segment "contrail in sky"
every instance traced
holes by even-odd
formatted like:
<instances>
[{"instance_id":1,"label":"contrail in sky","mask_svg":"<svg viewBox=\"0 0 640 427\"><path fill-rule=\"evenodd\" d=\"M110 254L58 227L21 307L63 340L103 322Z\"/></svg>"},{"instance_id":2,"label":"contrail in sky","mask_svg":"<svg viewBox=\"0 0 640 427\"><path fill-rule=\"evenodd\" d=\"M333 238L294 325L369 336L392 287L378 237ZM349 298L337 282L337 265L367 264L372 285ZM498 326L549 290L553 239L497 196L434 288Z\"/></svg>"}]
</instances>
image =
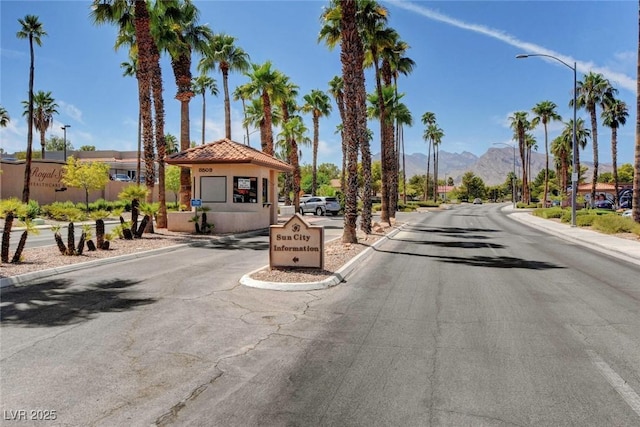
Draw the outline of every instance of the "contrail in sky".
<instances>
[{"instance_id":1,"label":"contrail in sky","mask_svg":"<svg viewBox=\"0 0 640 427\"><path fill-rule=\"evenodd\" d=\"M636 89L636 79L630 77L622 73L615 72L603 67L599 67L590 62L580 62L569 56L564 55L535 44L523 41L503 31L494 29L481 25L464 22L419 5L401 0L387 0L387 2L395 6L421 15L429 19L462 29L478 33L493 38L520 49L525 53L534 54L541 54L553 56L570 65L576 62L576 67L578 71L584 74L590 71L602 74L612 82L617 84L620 87L635 93ZM560 65L558 62L552 59L542 57L541 59Z\"/></svg>"}]
</instances>

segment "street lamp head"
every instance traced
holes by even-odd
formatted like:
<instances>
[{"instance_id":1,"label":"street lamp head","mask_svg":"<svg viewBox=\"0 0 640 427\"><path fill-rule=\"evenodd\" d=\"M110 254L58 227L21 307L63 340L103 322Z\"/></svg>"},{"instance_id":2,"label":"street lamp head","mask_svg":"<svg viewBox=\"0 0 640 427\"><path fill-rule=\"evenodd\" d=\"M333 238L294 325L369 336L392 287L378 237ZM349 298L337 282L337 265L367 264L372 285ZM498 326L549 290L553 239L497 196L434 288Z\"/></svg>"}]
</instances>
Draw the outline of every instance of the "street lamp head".
<instances>
[{"instance_id":1,"label":"street lamp head","mask_svg":"<svg viewBox=\"0 0 640 427\"><path fill-rule=\"evenodd\" d=\"M527 54L519 54L515 56L517 57L515 58L520 59L527 58L530 56Z\"/></svg>"}]
</instances>

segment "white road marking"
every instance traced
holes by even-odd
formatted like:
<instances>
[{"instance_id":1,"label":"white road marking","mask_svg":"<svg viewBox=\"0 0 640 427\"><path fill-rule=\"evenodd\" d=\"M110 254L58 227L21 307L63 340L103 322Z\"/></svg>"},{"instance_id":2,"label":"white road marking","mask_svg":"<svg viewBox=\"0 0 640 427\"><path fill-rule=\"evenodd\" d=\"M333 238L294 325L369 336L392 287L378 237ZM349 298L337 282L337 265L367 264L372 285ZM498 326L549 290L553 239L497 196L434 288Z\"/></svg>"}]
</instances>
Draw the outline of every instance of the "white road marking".
<instances>
[{"instance_id":1,"label":"white road marking","mask_svg":"<svg viewBox=\"0 0 640 427\"><path fill-rule=\"evenodd\" d=\"M634 411L640 417L640 397L628 384L625 380L621 377L601 358L592 350L586 350L594 364L610 384L622 397Z\"/></svg>"}]
</instances>

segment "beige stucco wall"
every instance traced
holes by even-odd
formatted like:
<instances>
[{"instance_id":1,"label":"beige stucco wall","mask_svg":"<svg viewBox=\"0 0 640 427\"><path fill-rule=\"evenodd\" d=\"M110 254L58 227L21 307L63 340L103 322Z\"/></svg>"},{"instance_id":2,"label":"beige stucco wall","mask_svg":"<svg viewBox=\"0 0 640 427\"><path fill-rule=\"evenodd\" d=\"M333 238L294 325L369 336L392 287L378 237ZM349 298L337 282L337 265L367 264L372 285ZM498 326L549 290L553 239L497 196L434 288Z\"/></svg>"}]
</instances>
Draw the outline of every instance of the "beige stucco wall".
<instances>
[{"instance_id":1,"label":"beige stucco wall","mask_svg":"<svg viewBox=\"0 0 640 427\"><path fill-rule=\"evenodd\" d=\"M267 228L273 224L277 224L278 217L277 190L277 171L251 164L200 164L192 166L192 198L202 200L202 207L208 208L207 215L208 222L214 224L214 233L219 234L238 232ZM258 184L257 193L258 197L255 203L233 203L233 187L234 177L256 177ZM226 198L224 202L211 202L203 198L202 177L226 177L226 188L224 192ZM193 223L188 221L195 215L195 208L190 212L168 213L168 229L172 231L186 231L193 232L195 228ZM263 177L268 180L268 204L262 203L262 193Z\"/></svg>"},{"instance_id":2,"label":"beige stucco wall","mask_svg":"<svg viewBox=\"0 0 640 427\"><path fill-rule=\"evenodd\" d=\"M30 200L35 200L41 205L51 204L56 201L71 201L75 203L85 202L85 191L81 189L68 187L66 191L60 192L54 190L66 187L61 183L63 161L46 160L33 160L31 165ZM4 199L12 197L22 199L25 166L25 162L8 162L0 161L0 198ZM89 191L89 203L93 202L99 199L104 199L108 201L118 201L118 195L129 183L114 181L109 181L103 190ZM158 190L157 185L154 189L154 201L158 201Z\"/></svg>"}]
</instances>

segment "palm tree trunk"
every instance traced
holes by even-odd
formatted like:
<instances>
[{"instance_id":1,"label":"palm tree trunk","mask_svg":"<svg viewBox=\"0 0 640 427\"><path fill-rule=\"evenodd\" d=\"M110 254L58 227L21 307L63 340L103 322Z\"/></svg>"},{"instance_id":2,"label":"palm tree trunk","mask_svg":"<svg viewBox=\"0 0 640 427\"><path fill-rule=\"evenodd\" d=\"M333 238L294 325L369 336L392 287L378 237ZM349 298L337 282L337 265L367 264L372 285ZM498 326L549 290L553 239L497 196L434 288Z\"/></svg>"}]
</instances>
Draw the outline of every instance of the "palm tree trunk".
<instances>
[{"instance_id":1,"label":"palm tree trunk","mask_svg":"<svg viewBox=\"0 0 640 427\"><path fill-rule=\"evenodd\" d=\"M314 110L313 115L313 133L312 172L312 194L317 195L317 161L319 138L319 118L318 114Z\"/></svg>"},{"instance_id":2,"label":"palm tree trunk","mask_svg":"<svg viewBox=\"0 0 640 427\"><path fill-rule=\"evenodd\" d=\"M547 202L549 182L549 157L548 142L547 125L548 124L544 123L545 143L545 170L544 185L543 200L542 198L543 207L547 207Z\"/></svg>"},{"instance_id":3,"label":"palm tree trunk","mask_svg":"<svg viewBox=\"0 0 640 427\"><path fill-rule=\"evenodd\" d=\"M424 201L427 201L429 198L429 193L428 195L429 187L429 177L431 158L431 141L429 138L428 145L428 151L427 166L425 184L425 188Z\"/></svg>"},{"instance_id":4,"label":"palm tree trunk","mask_svg":"<svg viewBox=\"0 0 640 427\"><path fill-rule=\"evenodd\" d=\"M612 153L612 163L614 184L615 188L614 200L614 204L617 208L619 202L618 198L619 190L619 183L617 163L617 128L614 126L612 129L611 145Z\"/></svg>"},{"instance_id":5,"label":"palm tree trunk","mask_svg":"<svg viewBox=\"0 0 640 427\"><path fill-rule=\"evenodd\" d=\"M29 34L30 58L29 83L28 104L28 114L27 121L28 125L27 144L25 168L24 181L22 197L22 203L29 203L30 193L30 181L32 157L33 133L33 96L34 74L34 59L33 38L33 34Z\"/></svg>"},{"instance_id":6,"label":"palm tree trunk","mask_svg":"<svg viewBox=\"0 0 640 427\"><path fill-rule=\"evenodd\" d=\"M591 200L592 206L595 201L596 188L598 176L599 161L598 157L597 122L596 112L595 107L590 111L592 131L593 155L593 175L591 189Z\"/></svg>"},{"instance_id":7,"label":"palm tree trunk","mask_svg":"<svg viewBox=\"0 0 640 427\"><path fill-rule=\"evenodd\" d=\"M225 97L224 101L225 115L225 135L227 139L231 140L231 133L230 100L228 84L228 71L227 67L222 69L224 95Z\"/></svg>"},{"instance_id":8,"label":"palm tree trunk","mask_svg":"<svg viewBox=\"0 0 640 427\"><path fill-rule=\"evenodd\" d=\"M44 159L45 159L45 144L46 146L45 137L45 132L44 130L40 132L41 153L41 158Z\"/></svg>"},{"instance_id":9,"label":"palm tree trunk","mask_svg":"<svg viewBox=\"0 0 640 427\"><path fill-rule=\"evenodd\" d=\"M206 111L206 110L205 89L204 91L203 89L202 98L202 128L201 135L202 139L201 141L201 145L205 145L205 131ZM181 150L182 152L182 148L181 146ZM181 137L182 139L182 134Z\"/></svg>"}]
</instances>

